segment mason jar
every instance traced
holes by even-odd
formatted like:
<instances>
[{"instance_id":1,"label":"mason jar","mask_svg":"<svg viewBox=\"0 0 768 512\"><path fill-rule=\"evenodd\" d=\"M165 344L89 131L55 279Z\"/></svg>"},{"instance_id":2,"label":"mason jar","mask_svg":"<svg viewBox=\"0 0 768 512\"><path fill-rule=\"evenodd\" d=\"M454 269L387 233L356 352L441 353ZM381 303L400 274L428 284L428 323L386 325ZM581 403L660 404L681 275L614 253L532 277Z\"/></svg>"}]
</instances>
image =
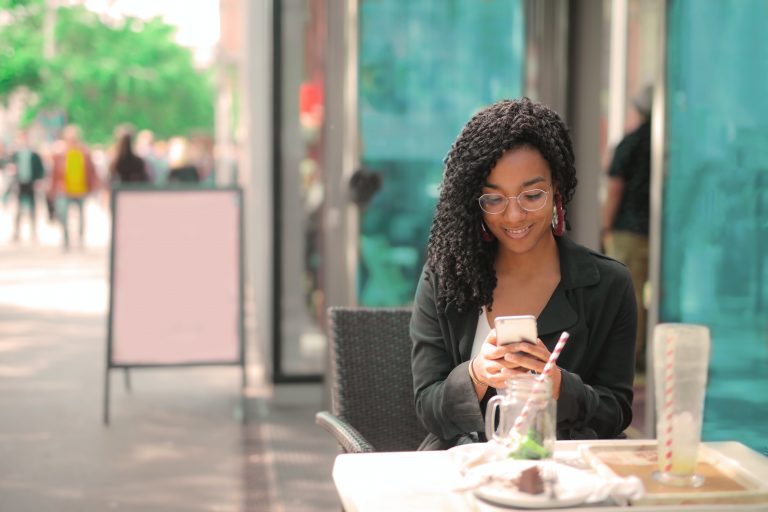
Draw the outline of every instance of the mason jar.
<instances>
[{"instance_id":1,"label":"mason jar","mask_svg":"<svg viewBox=\"0 0 768 512\"><path fill-rule=\"evenodd\" d=\"M552 396L552 385L549 377L530 373L514 375L506 381L506 387L497 390L497 395L489 400L486 410L485 429L487 440L499 443L507 449L509 458L528 460L552 459L556 438L556 402Z\"/></svg>"}]
</instances>

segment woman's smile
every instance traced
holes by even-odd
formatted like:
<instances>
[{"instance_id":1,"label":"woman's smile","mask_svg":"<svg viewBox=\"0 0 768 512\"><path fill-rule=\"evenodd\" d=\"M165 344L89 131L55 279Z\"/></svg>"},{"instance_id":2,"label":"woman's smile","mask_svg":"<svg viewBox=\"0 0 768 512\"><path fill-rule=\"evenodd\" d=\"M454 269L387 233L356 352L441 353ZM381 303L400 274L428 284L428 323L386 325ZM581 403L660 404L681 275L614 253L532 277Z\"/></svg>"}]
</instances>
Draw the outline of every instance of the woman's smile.
<instances>
[{"instance_id":1,"label":"woman's smile","mask_svg":"<svg viewBox=\"0 0 768 512\"><path fill-rule=\"evenodd\" d=\"M517 240L521 239L528 235L531 230L531 224L522 227L516 228L501 227L502 229L507 236L512 239Z\"/></svg>"}]
</instances>

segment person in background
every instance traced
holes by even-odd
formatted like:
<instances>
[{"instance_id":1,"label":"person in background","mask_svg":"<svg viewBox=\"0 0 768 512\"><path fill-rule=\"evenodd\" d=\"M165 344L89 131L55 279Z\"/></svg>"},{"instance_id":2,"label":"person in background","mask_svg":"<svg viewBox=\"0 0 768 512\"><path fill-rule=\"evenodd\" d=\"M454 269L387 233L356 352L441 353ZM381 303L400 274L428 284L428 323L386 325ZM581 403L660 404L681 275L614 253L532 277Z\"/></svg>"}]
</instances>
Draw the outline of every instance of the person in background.
<instances>
[{"instance_id":1,"label":"person in background","mask_svg":"<svg viewBox=\"0 0 768 512\"><path fill-rule=\"evenodd\" d=\"M55 207L55 202L53 196L50 192L53 178L52 173L54 155L63 150L64 144L63 140L59 138L46 143L42 143L39 150L45 169L45 178L40 186L42 190L45 190L44 199L46 210L46 219L49 224L53 224L58 222L58 218Z\"/></svg>"},{"instance_id":2,"label":"person in background","mask_svg":"<svg viewBox=\"0 0 768 512\"><path fill-rule=\"evenodd\" d=\"M168 164L158 151L156 145L153 132L145 129L138 132L136 139L136 154L145 160L147 167L147 171L151 182L156 185L163 186L167 182Z\"/></svg>"},{"instance_id":3,"label":"person in background","mask_svg":"<svg viewBox=\"0 0 768 512\"><path fill-rule=\"evenodd\" d=\"M145 183L149 182L149 178L145 161L133 152L132 143L132 133L129 131L124 131L119 137L116 155L110 166L110 181L113 183Z\"/></svg>"},{"instance_id":4,"label":"person in background","mask_svg":"<svg viewBox=\"0 0 768 512\"><path fill-rule=\"evenodd\" d=\"M192 162L197 169L199 176L200 182L210 185L215 182L214 142L210 136L204 133L195 133L190 138L190 146L191 150L190 154Z\"/></svg>"},{"instance_id":5,"label":"person in background","mask_svg":"<svg viewBox=\"0 0 768 512\"><path fill-rule=\"evenodd\" d=\"M646 309L644 305L643 292L648 276L649 240L651 129L652 86L647 85L634 97L633 104L639 116L639 125L624 137L616 147L608 172L607 198L603 208L602 231L602 241L606 254L624 263L629 268L634 284L638 309L638 327L636 347L637 372L644 373L646 365Z\"/></svg>"},{"instance_id":6,"label":"person in background","mask_svg":"<svg viewBox=\"0 0 768 512\"><path fill-rule=\"evenodd\" d=\"M419 449L440 449L484 440L484 416L487 403L513 374L542 372L563 330L571 334L551 373L552 393L557 405L557 439L619 438L632 421L632 411L636 322L635 297L630 274L623 264L572 242L565 233L567 208L576 187L575 157L568 129L558 114L546 106L524 98L497 102L474 115L465 126L446 157L441 190L427 247L427 261L417 286L410 328L412 343L412 369L417 417L429 432ZM537 319L539 340L499 346L493 326L497 316L532 315Z\"/></svg>"},{"instance_id":7,"label":"person in background","mask_svg":"<svg viewBox=\"0 0 768 512\"><path fill-rule=\"evenodd\" d=\"M42 160L38 152L34 150L30 144L28 132L20 131L17 136L16 149L10 159L17 195L18 200L14 226L13 240L18 241L20 237L20 226L22 211L26 209L29 216L31 238L36 241L37 237L36 226L37 222L35 192L36 183L44 178L45 172Z\"/></svg>"},{"instance_id":8,"label":"person in background","mask_svg":"<svg viewBox=\"0 0 768 512\"><path fill-rule=\"evenodd\" d=\"M10 156L1 137L0 139L0 205L5 206L12 195L13 187L13 181L7 177L7 168L9 166Z\"/></svg>"},{"instance_id":9,"label":"person in background","mask_svg":"<svg viewBox=\"0 0 768 512\"><path fill-rule=\"evenodd\" d=\"M200 183L200 175L198 169L191 158L190 149L190 145L187 139L183 137L175 137L170 140L168 152L169 152L169 166L168 183Z\"/></svg>"},{"instance_id":10,"label":"person in background","mask_svg":"<svg viewBox=\"0 0 768 512\"><path fill-rule=\"evenodd\" d=\"M62 227L63 235L63 248L68 251L70 246L69 223L70 205L75 205L79 212L79 227L78 231L80 246L84 247L85 225L85 213L84 202L89 193L97 189L98 181L89 150L81 141L79 126L69 125L64 128L62 133L63 143L61 149L54 154L49 195L53 199L58 217Z\"/></svg>"}]
</instances>

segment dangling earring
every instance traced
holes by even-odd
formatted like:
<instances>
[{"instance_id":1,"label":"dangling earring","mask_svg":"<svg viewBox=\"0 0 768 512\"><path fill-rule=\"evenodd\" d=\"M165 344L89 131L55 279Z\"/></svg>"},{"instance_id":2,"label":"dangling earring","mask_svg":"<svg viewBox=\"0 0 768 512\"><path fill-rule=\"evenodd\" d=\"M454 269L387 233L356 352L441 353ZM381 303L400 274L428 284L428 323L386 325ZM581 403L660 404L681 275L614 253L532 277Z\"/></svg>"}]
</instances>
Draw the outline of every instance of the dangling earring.
<instances>
[{"instance_id":1,"label":"dangling earring","mask_svg":"<svg viewBox=\"0 0 768 512\"><path fill-rule=\"evenodd\" d=\"M493 241L494 239L493 235L488 231L483 221L481 221L481 235L483 242L484 242L488 243Z\"/></svg>"},{"instance_id":2,"label":"dangling earring","mask_svg":"<svg viewBox=\"0 0 768 512\"><path fill-rule=\"evenodd\" d=\"M562 236L565 231L564 210L562 204L562 199L559 194L555 194L554 199L553 212L551 225L552 225L553 234L556 236Z\"/></svg>"}]
</instances>

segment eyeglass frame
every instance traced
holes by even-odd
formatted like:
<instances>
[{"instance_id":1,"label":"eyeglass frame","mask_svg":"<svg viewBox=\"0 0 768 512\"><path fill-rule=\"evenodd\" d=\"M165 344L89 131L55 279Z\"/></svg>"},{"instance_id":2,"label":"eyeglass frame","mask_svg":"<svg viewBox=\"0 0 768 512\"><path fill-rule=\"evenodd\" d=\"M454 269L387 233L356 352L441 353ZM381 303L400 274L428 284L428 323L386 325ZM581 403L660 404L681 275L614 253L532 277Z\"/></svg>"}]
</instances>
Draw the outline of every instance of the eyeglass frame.
<instances>
[{"instance_id":1,"label":"eyeglass frame","mask_svg":"<svg viewBox=\"0 0 768 512\"><path fill-rule=\"evenodd\" d=\"M489 193L483 194L477 198L480 209L485 213L492 215L499 215L504 213L508 208L511 199L515 199L519 207L522 211L531 213L543 209L546 205L548 195L551 191L551 186L548 190L538 189L531 189L515 196L505 196L499 193ZM532 210L527 209L523 207L519 200L519 197L525 194L534 191L538 191L545 194L545 199L543 203L539 208ZM497 212L489 212L482 207L481 199L486 196L499 196L506 199L506 203L501 211Z\"/></svg>"}]
</instances>

